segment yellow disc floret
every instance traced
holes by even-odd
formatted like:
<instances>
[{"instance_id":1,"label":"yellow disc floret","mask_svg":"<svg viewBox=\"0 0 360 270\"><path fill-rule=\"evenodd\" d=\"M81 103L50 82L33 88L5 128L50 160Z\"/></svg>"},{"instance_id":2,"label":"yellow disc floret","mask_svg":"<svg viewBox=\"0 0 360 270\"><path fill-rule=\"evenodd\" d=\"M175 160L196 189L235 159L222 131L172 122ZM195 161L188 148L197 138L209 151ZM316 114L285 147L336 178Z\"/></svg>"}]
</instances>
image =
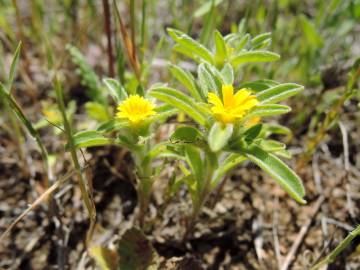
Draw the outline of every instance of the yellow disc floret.
<instances>
[{"instance_id":1,"label":"yellow disc floret","mask_svg":"<svg viewBox=\"0 0 360 270\"><path fill-rule=\"evenodd\" d=\"M130 95L129 97L120 104L119 104L117 108L118 112L117 111L116 117L120 119L125 119L129 120L130 123L135 125L141 122L147 118L147 117L157 114L154 110L154 105L148 100L138 95Z\"/></svg>"},{"instance_id":2,"label":"yellow disc floret","mask_svg":"<svg viewBox=\"0 0 360 270\"><path fill-rule=\"evenodd\" d=\"M250 91L246 89L242 89L238 91L234 94L234 90L232 85L222 85L222 92L223 100L220 99L216 94L212 93L208 93L208 102L213 105L211 108L211 110L215 118L219 121L226 124L229 123L233 123L240 120L245 116L248 111L258 104L256 96L252 95Z\"/></svg>"}]
</instances>

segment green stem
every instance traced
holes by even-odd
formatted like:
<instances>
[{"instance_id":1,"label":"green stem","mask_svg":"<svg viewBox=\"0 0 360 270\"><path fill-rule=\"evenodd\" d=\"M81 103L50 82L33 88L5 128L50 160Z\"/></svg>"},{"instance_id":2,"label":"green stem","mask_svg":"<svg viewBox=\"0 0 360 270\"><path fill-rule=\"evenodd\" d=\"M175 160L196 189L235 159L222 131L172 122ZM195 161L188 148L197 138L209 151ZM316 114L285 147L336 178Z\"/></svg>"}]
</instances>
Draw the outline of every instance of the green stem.
<instances>
[{"instance_id":1,"label":"green stem","mask_svg":"<svg viewBox=\"0 0 360 270\"><path fill-rule=\"evenodd\" d=\"M333 251L326 257L310 269L312 270L316 270L319 269L323 266L327 265L335 261L336 257L353 241L356 237L360 235L360 225L358 225L357 228L356 228L351 232L349 234Z\"/></svg>"},{"instance_id":2,"label":"green stem","mask_svg":"<svg viewBox=\"0 0 360 270\"><path fill-rule=\"evenodd\" d=\"M150 148L150 142L148 141L143 145L138 145L133 152L135 161L136 169L137 180L138 180L137 190L139 205L139 224L142 229L144 226L144 222L150 199L152 186L153 183L151 165L151 161L144 162L144 158L145 159Z\"/></svg>"},{"instance_id":3,"label":"green stem","mask_svg":"<svg viewBox=\"0 0 360 270\"><path fill-rule=\"evenodd\" d=\"M211 183L212 181L216 166L218 165L214 164L217 162L218 158L217 154L212 152L209 149L205 154L207 161L207 174L204 183L200 185L198 193L198 197L196 201L193 201L193 208L191 216L189 217L184 236L183 237L183 242L185 242L191 234L195 225L197 219L208 197L208 196L212 191Z\"/></svg>"},{"instance_id":4,"label":"green stem","mask_svg":"<svg viewBox=\"0 0 360 270\"><path fill-rule=\"evenodd\" d=\"M86 185L86 180L82 172L79 162L74 141L72 134L72 130L69 122L67 118L66 113L64 102L62 87L59 78L55 77L54 81L56 93L59 109L61 113L63 120L64 128L68 142L71 155L76 172L78 177L80 190L81 190L82 198L88 211L90 220L90 226L85 244L89 245L93 232L95 224L96 218L96 211L95 206L90 193Z\"/></svg>"}]
</instances>

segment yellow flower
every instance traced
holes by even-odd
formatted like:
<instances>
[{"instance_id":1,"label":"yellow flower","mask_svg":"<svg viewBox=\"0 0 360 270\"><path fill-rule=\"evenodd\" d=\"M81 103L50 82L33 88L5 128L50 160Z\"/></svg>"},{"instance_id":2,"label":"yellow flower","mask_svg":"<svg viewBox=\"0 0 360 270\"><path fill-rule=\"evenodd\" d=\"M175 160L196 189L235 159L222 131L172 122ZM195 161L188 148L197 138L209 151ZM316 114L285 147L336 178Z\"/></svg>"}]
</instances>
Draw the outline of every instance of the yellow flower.
<instances>
[{"instance_id":1,"label":"yellow flower","mask_svg":"<svg viewBox=\"0 0 360 270\"><path fill-rule=\"evenodd\" d=\"M44 103L42 111L43 114L47 120L55 124L59 124L62 122L62 118L60 113L57 109L53 107L48 104Z\"/></svg>"},{"instance_id":2,"label":"yellow flower","mask_svg":"<svg viewBox=\"0 0 360 270\"><path fill-rule=\"evenodd\" d=\"M223 100L213 93L208 93L208 102L213 105L211 109L214 116L217 120L222 122L226 124L235 122L242 119L247 112L249 110L258 104L257 96L251 95L251 92L246 89L240 89L234 96L234 90L232 85L222 85L222 92Z\"/></svg>"},{"instance_id":3,"label":"yellow flower","mask_svg":"<svg viewBox=\"0 0 360 270\"><path fill-rule=\"evenodd\" d=\"M138 95L130 95L127 99L120 104L119 104L117 108L118 112L117 111L116 117L120 119L127 119L131 122L130 123L135 125L141 122L151 115L155 115L156 113L154 110L154 106L150 101L145 99L145 98Z\"/></svg>"}]
</instances>

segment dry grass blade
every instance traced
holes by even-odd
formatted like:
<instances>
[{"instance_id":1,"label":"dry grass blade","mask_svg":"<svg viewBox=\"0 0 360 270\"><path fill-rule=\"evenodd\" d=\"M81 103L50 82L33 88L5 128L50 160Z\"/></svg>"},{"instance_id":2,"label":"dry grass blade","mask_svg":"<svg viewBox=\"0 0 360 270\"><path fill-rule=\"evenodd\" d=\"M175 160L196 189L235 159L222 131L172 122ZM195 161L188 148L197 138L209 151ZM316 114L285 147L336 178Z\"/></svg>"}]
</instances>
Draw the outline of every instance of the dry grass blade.
<instances>
[{"instance_id":1,"label":"dry grass blade","mask_svg":"<svg viewBox=\"0 0 360 270\"><path fill-rule=\"evenodd\" d=\"M103 6L104 16L105 24L104 22L104 27L107 38L107 44L108 64L109 77L114 77L115 75L114 61L113 57L112 40L111 21L111 15L108 0L102 0Z\"/></svg>"},{"instance_id":2,"label":"dry grass blade","mask_svg":"<svg viewBox=\"0 0 360 270\"><path fill-rule=\"evenodd\" d=\"M115 0L113 2L113 3L116 15L117 18L119 22L121 35L129 57L131 65L133 69L137 79L140 83L141 79L140 65L137 57L135 44L134 44L129 36L127 31L121 18L120 12L119 11Z\"/></svg>"},{"instance_id":3,"label":"dry grass blade","mask_svg":"<svg viewBox=\"0 0 360 270\"><path fill-rule=\"evenodd\" d=\"M70 179L70 177L74 175L76 171L72 169L72 171L68 173L60 179L43 193L40 196L40 197L35 200L33 204L32 204L14 221L9 225L5 231L1 234L0 239L0 243L4 242L3 241L3 240L14 227L18 223L27 215L33 210L40 204L46 201L49 195L51 194L58 188Z\"/></svg>"}]
</instances>

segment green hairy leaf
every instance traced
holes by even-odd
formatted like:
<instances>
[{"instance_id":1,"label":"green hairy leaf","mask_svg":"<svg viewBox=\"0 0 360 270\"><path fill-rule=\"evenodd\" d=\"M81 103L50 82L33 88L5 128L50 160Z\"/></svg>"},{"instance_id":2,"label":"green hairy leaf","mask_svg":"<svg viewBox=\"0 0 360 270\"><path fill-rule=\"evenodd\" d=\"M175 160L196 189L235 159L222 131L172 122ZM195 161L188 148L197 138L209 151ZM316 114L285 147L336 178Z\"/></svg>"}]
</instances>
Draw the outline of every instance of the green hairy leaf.
<instances>
[{"instance_id":1,"label":"green hairy leaf","mask_svg":"<svg viewBox=\"0 0 360 270\"><path fill-rule=\"evenodd\" d=\"M259 145L261 148L262 149L267 152L275 152L283 150L285 150L286 146L285 144L274 140L265 140L265 139L260 141Z\"/></svg>"},{"instance_id":2,"label":"green hairy leaf","mask_svg":"<svg viewBox=\"0 0 360 270\"><path fill-rule=\"evenodd\" d=\"M219 167L219 168L215 170L212 180L211 184L212 188L215 188L226 173L227 173L232 169L243 162L247 160L247 157L243 155L235 153L232 153L227 157Z\"/></svg>"},{"instance_id":3,"label":"green hairy leaf","mask_svg":"<svg viewBox=\"0 0 360 270\"><path fill-rule=\"evenodd\" d=\"M278 85L280 84L276 82L277 81L263 79L265 80L259 80L251 82L244 83L240 85L240 89L243 88L245 88L253 90L255 92L259 92Z\"/></svg>"},{"instance_id":4,"label":"green hairy leaf","mask_svg":"<svg viewBox=\"0 0 360 270\"><path fill-rule=\"evenodd\" d=\"M246 47L249 42L250 38L250 34L246 34L240 38L237 43L235 48L236 52L242 51L241 50L245 47Z\"/></svg>"},{"instance_id":5,"label":"green hairy leaf","mask_svg":"<svg viewBox=\"0 0 360 270\"><path fill-rule=\"evenodd\" d=\"M215 62L217 66L222 67L227 57L227 49L225 41L220 33L221 32L215 31L214 37L215 45Z\"/></svg>"},{"instance_id":6,"label":"green hairy leaf","mask_svg":"<svg viewBox=\"0 0 360 270\"><path fill-rule=\"evenodd\" d=\"M276 61L280 59L280 55L272 52L264 51L249 51L245 52L241 52L232 58L231 62L234 67L236 67L240 65L241 64L247 63L266 62L271 62Z\"/></svg>"},{"instance_id":7,"label":"green hairy leaf","mask_svg":"<svg viewBox=\"0 0 360 270\"><path fill-rule=\"evenodd\" d=\"M202 91L202 96L207 99L208 93L209 92L214 92L218 94L221 88L221 84L216 83L215 78L212 74L210 70L206 67L204 63L203 63L199 65L198 70L198 74L199 84Z\"/></svg>"},{"instance_id":8,"label":"green hairy leaf","mask_svg":"<svg viewBox=\"0 0 360 270\"><path fill-rule=\"evenodd\" d=\"M192 96L192 97L197 100L202 102L203 98L196 85L195 80L191 73L184 70L180 67L176 65L170 65L170 71L171 73L179 82L183 84Z\"/></svg>"},{"instance_id":9,"label":"green hairy leaf","mask_svg":"<svg viewBox=\"0 0 360 270\"><path fill-rule=\"evenodd\" d=\"M210 63L213 63L213 58L211 52L205 47L184 33L178 30L177 30L169 28L167 30L170 36L179 44L185 48L183 49L185 49L198 56L202 59Z\"/></svg>"},{"instance_id":10,"label":"green hairy leaf","mask_svg":"<svg viewBox=\"0 0 360 270\"><path fill-rule=\"evenodd\" d=\"M259 135L262 129L263 125L261 124L257 124L247 130L243 135L245 141L249 144L251 144L255 138Z\"/></svg>"},{"instance_id":11,"label":"green hairy leaf","mask_svg":"<svg viewBox=\"0 0 360 270\"><path fill-rule=\"evenodd\" d=\"M215 122L213 126L211 128L210 133L209 131L208 141L210 148L213 152L217 152L226 146L233 132L233 125L229 124L225 125L221 123L217 122Z\"/></svg>"},{"instance_id":12,"label":"green hairy leaf","mask_svg":"<svg viewBox=\"0 0 360 270\"><path fill-rule=\"evenodd\" d=\"M252 146L245 150L247 156L250 160L256 164L263 170L269 174L273 179L277 181L280 186L294 199L301 204L305 204L307 202L302 198L305 196L305 192L304 187L301 180L288 166L275 156L271 154L266 152L257 146Z\"/></svg>"},{"instance_id":13,"label":"green hairy leaf","mask_svg":"<svg viewBox=\"0 0 360 270\"><path fill-rule=\"evenodd\" d=\"M251 42L252 49L255 50L261 49L267 47L271 42L271 34L270 32L268 33L264 33L257 36L252 39Z\"/></svg>"},{"instance_id":14,"label":"green hairy leaf","mask_svg":"<svg viewBox=\"0 0 360 270\"><path fill-rule=\"evenodd\" d=\"M197 140L202 139L202 135L200 131L196 128L191 126L179 126L170 137L170 142L177 143L181 142L184 143L195 143Z\"/></svg>"},{"instance_id":15,"label":"green hairy leaf","mask_svg":"<svg viewBox=\"0 0 360 270\"><path fill-rule=\"evenodd\" d=\"M168 104L173 106L186 113L190 117L200 124L205 126L206 121L205 117L202 113L197 110L193 100L179 91L171 88L163 87L154 88L149 91L149 95L154 97Z\"/></svg>"},{"instance_id":16,"label":"green hairy leaf","mask_svg":"<svg viewBox=\"0 0 360 270\"><path fill-rule=\"evenodd\" d=\"M233 84L234 80L234 73L233 69L230 64L226 63L221 71L221 73L224 84L231 85Z\"/></svg>"},{"instance_id":17,"label":"green hairy leaf","mask_svg":"<svg viewBox=\"0 0 360 270\"><path fill-rule=\"evenodd\" d=\"M287 113L291 111L291 109L289 106L276 104L266 104L264 105L259 105L254 108L246 117L247 119L251 118L255 116L263 117L268 116L273 116Z\"/></svg>"},{"instance_id":18,"label":"green hairy leaf","mask_svg":"<svg viewBox=\"0 0 360 270\"><path fill-rule=\"evenodd\" d=\"M76 148L91 147L109 145L114 143L114 140L105 137L100 133L96 131L83 131L77 133L73 135L74 145ZM65 149L68 149L69 145L66 145Z\"/></svg>"},{"instance_id":19,"label":"green hairy leaf","mask_svg":"<svg viewBox=\"0 0 360 270\"><path fill-rule=\"evenodd\" d=\"M116 80L111 78L105 78L104 77L103 82L109 91L109 92L111 95L115 100L118 103L128 98L128 95L126 91L119 81Z\"/></svg>"},{"instance_id":20,"label":"green hairy leaf","mask_svg":"<svg viewBox=\"0 0 360 270\"><path fill-rule=\"evenodd\" d=\"M275 103L286 99L301 92L304 88L303 86L293 83L285 83L267 89L258 93L257 95L257 99L263 104L270 103Z\"/></svg>"},{"instance_id":21,"label":"green hairy leaf","mask_svg":"<svg viewBox=\"0 0 360 270\"><path fill-rule=\"evenodd\" d=\"M192 172L196 179L199 186L202 186L204 177L204 165L201 157L201 153L199 149L191 145L186 145L185 148L185 157L187 162L190 167Z\"/></svg>"},{"instance_id":22,"label":"green hairy leaf","mask_svg":"<svg viewBox=\"0 0 360 270\"><path fill-rule=\"evenodd\" d=\"M127 123L128 122L124 119L118 120L120 119L112 119L103 123L98 126L97 131L101 133L106 133L120 130L128 126Z\"/></svg>"}]
</instances>

